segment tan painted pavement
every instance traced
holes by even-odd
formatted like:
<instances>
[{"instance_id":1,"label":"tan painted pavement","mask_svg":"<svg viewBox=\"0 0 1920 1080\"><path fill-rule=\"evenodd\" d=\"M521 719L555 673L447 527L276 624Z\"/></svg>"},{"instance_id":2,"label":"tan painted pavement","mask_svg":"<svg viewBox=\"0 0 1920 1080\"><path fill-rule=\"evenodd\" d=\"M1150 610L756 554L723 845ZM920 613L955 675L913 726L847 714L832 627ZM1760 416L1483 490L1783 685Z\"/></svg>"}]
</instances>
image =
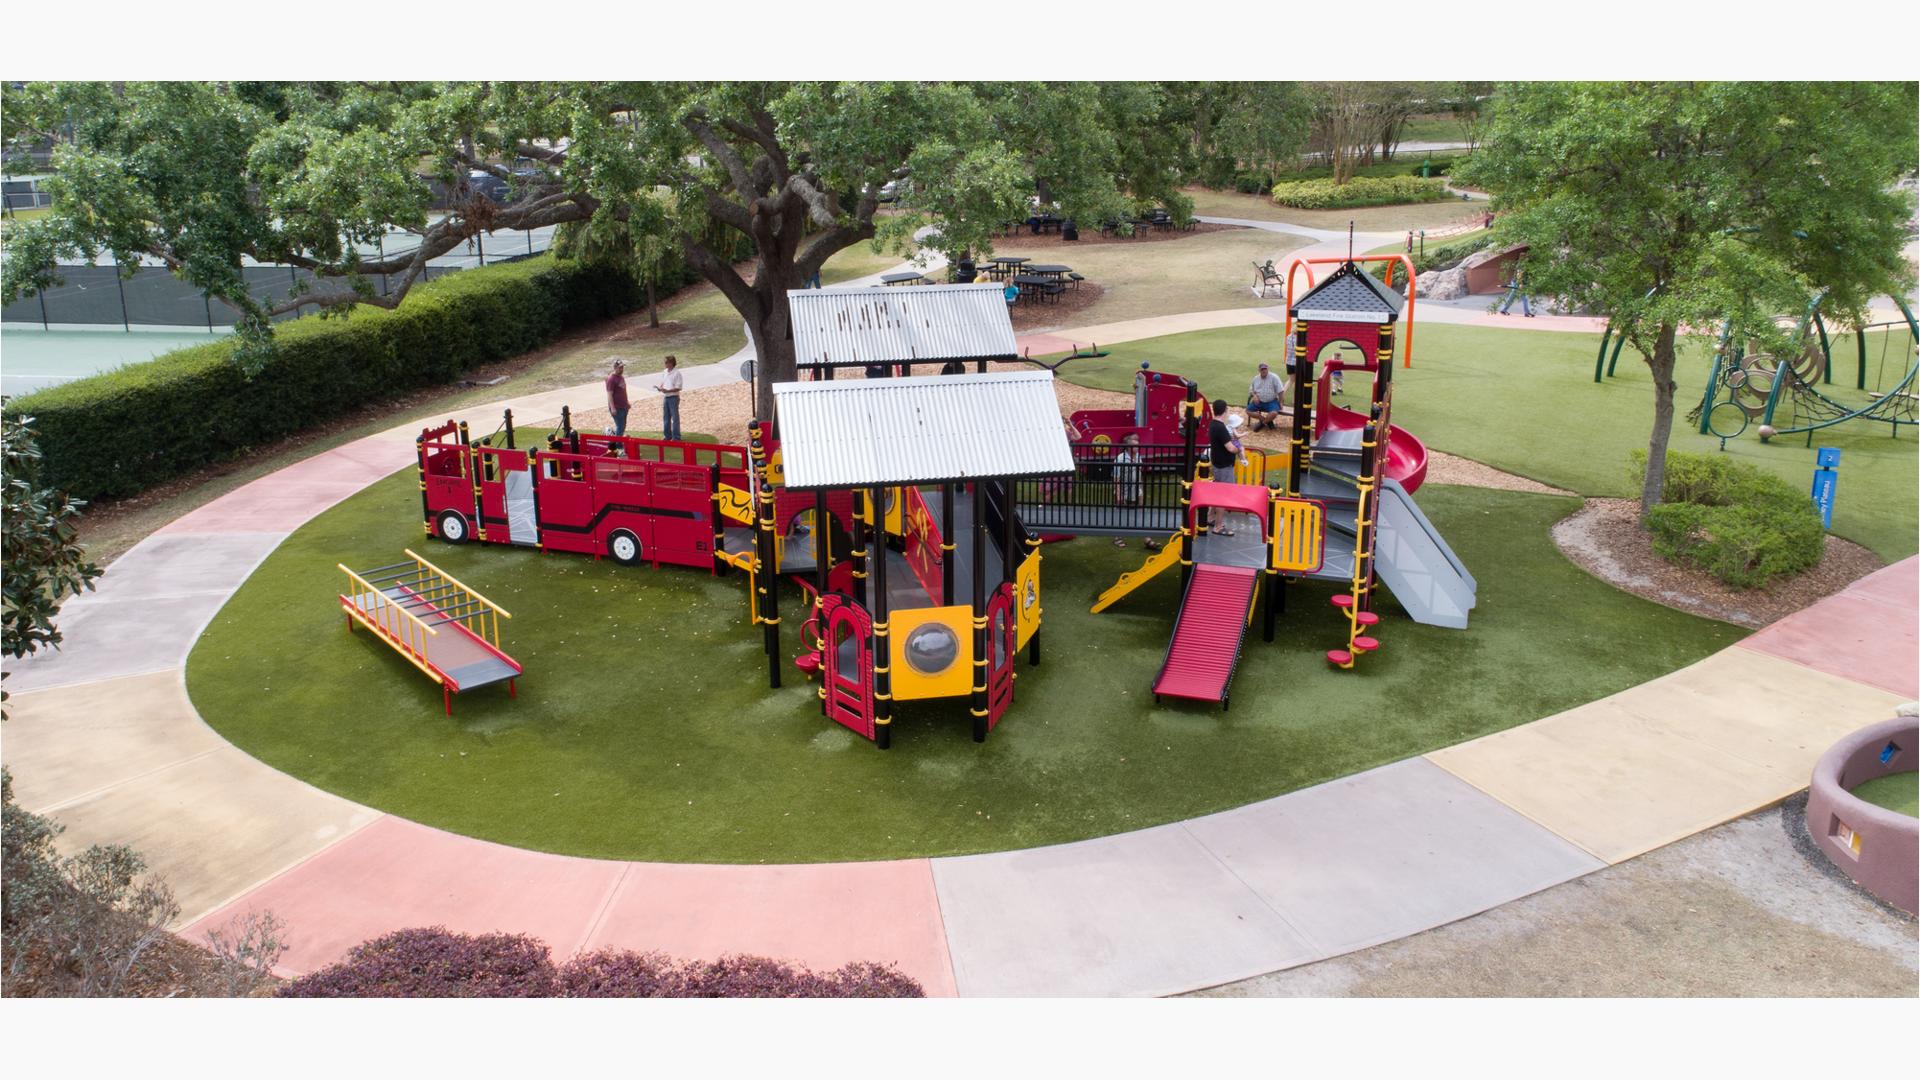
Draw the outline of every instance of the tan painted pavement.
<instances>
[{"instance_id":1,"label":"tan painted pavement","mask_svg":"<svg viewBox=\"0 0 1920 1080\"><path fill-rule=\"evenodd\" d=\"M1817 757L1843 735L1888 715L1901 700L1898 695L1735 646L1678 671L1582 707L1427 755L1428 759L1602 860L1614 864L1774 803L1806 787Z\"/></svg>"}]
</instances>

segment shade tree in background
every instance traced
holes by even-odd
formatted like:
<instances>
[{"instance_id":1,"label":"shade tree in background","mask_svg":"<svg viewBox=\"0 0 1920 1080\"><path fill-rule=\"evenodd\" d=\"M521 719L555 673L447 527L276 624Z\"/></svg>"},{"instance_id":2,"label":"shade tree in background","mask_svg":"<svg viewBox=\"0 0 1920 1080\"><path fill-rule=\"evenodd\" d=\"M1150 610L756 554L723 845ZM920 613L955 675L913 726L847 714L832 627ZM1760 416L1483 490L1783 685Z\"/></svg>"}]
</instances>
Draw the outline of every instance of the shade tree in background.
<instances>
[{"instance_id":1,"label":"shade tree in background","mask_svg":"<svg viewBox=\"0 0 1920 1080\"><path fill-rule=\"evenodd\" d=\"M1683 334L1709 342L1730 318L1736 336L1787 345L1773 317L1800 312L1816 290L1828 290L1822 309L1841 321L1859 321L1872 297L1912 287L1912 272L1902 253L1914 213L1913 195L1898 184L1915 170L1917 86L1911 83L1503 83L1494 101L1485 144L1458 176L1494 192L1499 244L1528 244L1521 271L1526 290L1609 316L1647 361L1655 395L1640 517L1661 501L1674 407L1676 357Z\"/></svg>"}]
</instances>

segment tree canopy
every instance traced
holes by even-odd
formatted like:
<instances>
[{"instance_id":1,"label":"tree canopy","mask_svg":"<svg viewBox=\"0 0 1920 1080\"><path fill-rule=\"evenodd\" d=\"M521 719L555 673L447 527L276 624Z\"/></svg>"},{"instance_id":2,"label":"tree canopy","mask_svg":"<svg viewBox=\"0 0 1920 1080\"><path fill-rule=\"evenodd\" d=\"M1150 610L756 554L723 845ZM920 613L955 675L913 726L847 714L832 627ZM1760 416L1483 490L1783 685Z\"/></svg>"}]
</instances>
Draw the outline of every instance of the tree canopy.
<instances>
[{"instance_id":1,"label":"tree canopy","mask_svg":"<svg viewBox=\"0 0 1920 1080\"><path fill-rule=\"evenodd\" d=\"M1192 84L996 82L179 83L35 83L7 95L0 120L9 141L53 141L52 213L9 229L4 292L9 299L56 282L59 263L109 253L126 266L147 255L239 311L242 334L265 347L273 315L309 308L346 312L358 303L397 306L433 259L485 231L590 222L598 236L671 247L739 309L770 376L792 377L783 293L806 282L833 253L860 242L900 243L919 230L923 247L949 254L990 249L997 226L1027 217L1033 198L1086 222L1118 218L1141 200L1181 205L1177 187L1199 153L1288 154L1286 123L1243 124L1244 106L1276 104L1276 92L1251 83L1207 90L1201 110ZM246 259L305 268L316 280L280 298L250 295L241 270ZM418 234L417 248L370 257L359 252L392 227ZM390 291L377 296L371 283L384 275Z\"/></svg>"},{"instance_id":2,"label":"tree canopy","mask_svg":"<svg viewBox=\"0 0 1920 1080\"><path fill-rule=\"evenodd\" d=\"M1643 509L1659 502L1673 403L1676 341L1681 334L1712 335L1730 318L1741 337L1778 338L1774 316L1799 313L1816 290L1828 290L1824 309L1855 320L1872 297L1911 287L1912 273L1902 253L1914 211L1913 195L1899 184L1915 168L1916 87L1911 83L1621 83L1506 83L1497 93L1484 144L1459 177L1494 192L1500 242L1529 245L1522 270L1526 290L1607 314L1646 359L1654 375L1655 405Z\"/></svg>"}]
</instances>

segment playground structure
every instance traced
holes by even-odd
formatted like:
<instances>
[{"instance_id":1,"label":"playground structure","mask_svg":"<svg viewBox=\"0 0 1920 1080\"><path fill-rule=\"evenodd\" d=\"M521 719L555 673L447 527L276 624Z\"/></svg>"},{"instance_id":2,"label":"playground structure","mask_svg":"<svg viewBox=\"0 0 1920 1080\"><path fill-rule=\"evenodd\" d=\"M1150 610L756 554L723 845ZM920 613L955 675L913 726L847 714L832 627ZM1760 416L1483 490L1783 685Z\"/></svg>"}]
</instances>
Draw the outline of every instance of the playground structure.
<instances>
[{"instance_id":1,"label":"playground structure","mask_svg":"<svg viewBox=\"0 0 1920 1080\"><path fill-rule=\"evenodd\" d=\"M510 696L517 696L516 680L522 673L521 665L499 648L499 620L512 615L408 548L408 561L360 571L336 564L347 577L348 590L338 595L351 633L357 624L369 629L442 688L445 713L451 716L453 695L506 681Z\"/></svg>"},{"instance_id":2,"label":"playground structure","mask_svg":"<svg viewBox=\"0 0 1920 1080\"><path fill-rule=\"evenodd\" d=\"M570 410L562 408L561 427L543 448L519 448L510 410L495 433L475 442L464 423L450 422L423 432L416 440L425 532L454 545L472 540L610 557L623 564L707 566L718 572L726 563L715 556L725 534L721 523L731 514L744 521L747 483L747 448L579 432L572 428Z\"/></svg>"},{"instance_id":3,"label":"playground structure","mask_svg":"<svg viewBox=\"0 0 1920 1080\"><path fill-rule=\"evenodd\" d=\"M1701 433L1733 437L1745 430L1746 423L1758 420L1762 442L1780 435L1805 433L1810 447L1813 432L1854 420L1886 422L1895 438L1901 426L1919 422L1915 378L1920 369L1920 327L1907 303L1895 296L1903 320L1862 325L1853 329L1857 356L1855 391L1867 391L1868 332L1883 331L1880 384L1884 384L1886 353L1892 343L1894 328L1904 325L1909 332L1904 375L1889 390L1869 392L1866 402L1842 403L1817 387L1833 382L1832 340L1820 309L1827 293L1816 293L1796 323L1790 339L1799 349L1787 358L1747 353L1744 343L1733 340L1731 320L1723 329L1703 399L1690 418L1698 421ZM1737 416L1725 407L1729 403L1739 411Z\"/></svg>"},{"instance_id":4,"label":"playground structure","mask_svg":"<svg viewBox=\"0 0 1920 1080\"><path fill-rule=\"evenodd\" d=\"M1196 443L1209 411L1191 380L1144 368L1136 374L1133 410L1080 410L1071 417L1075 471L1070 478L1025 482L1018 487L1018 510L1028 526L1054 537L1090 535L1169 535L1166 545L1100 595L1091 610L1106 610L1166 570L1181 566L1183 600L1155 694L1228 703L1239 652L1265 589L1264 639L1271 641L1288 583L1309 579L1346 583L1348 590L1332 599L1347 625L1345 647L1328 650L1328 661L1346 670L1379 646L1376 595L1383 583L1417 622L1463 629L1476 600L1477 583L1411 497L1427 474L1427 449L1411 433L1390 425L1391 367L1404 299L1390 288L1395 261L1413 271L1401 256L1383 256L1390 268L1385 285L1359 269L1356 260L1333 258L1295 264L1311 285L1296 301L1290 276L1288 339L1293 350L1295 433L1287 453L1270 455L1250 449L1230 477L1214 478ZM1365 371L1372 379L1366 414L1332 404L1332 374ZM1138 437L1142 459L1126 482L1139 491L1125 502L1115 497L1115 450L1128 435ZM1256 531L1217 535L1206 522L1214 508L1255 521ZM1311 263L1339 263L1325 280L1315 284ZM1411 364L1411 326L1400 336Z\"/></svg>"},{"instance_id":5,"label":"playground structure","mask_svg":"<svg viewBox=\"0 0 1920 1080\"><path fill-rule=\"evenodd\" d=\"M1804 434L1810 447L1813 432L1857 420L1889 424L1889 435L1897 438L1901 427L1920 423L1920 324L1904 299L1893 297L1901 319L1862 324L1844 332L1853 335L1855 346L1853 390L1864 395L1864 399L1846 403L1819 387L1834 385L1834 335L1821 310L1827 292L1815 293L1786 336L1790 345L1784 355L1749 350L1749 342L1736 339L1731 318L1723 325L1701 401L1687 416L1700 433L1725 440L1738 437L1754 424L1763 443L1781 435ZM1595 383L1613 375L1627 335L1609 322L1604 331L1593 372ZM1887 386L1887 364L1899 328L1908 332L1897 381ZM1882 332L1881 351L1873 389L1869 389L1869 333Z\"/></svg>"},{"instance_id":6,"label":"playground structure","mask_svg":"<svg viewBox=\"0 0 1920 1080\"><path fill-rule=\"evenodd\" d=\"M758 419L745 447L576 432L567 409L543 448L519 447L510 411L494 434L474 441L465 424L447 422L416 439L425 532L451 543L488 542L746 574L749 620L762 630L770 687L779 688L787 659L780 640L782 579L798 584L809 605L796 667L819 682L822 715L887 749L895 701L968 697L975 740L984 740L1013 701L1014 659L1022 649L1038 664L1040 544L1080 536L1166 535L1166 546L1103 593L1092 610L1103 611L1176 564L1183 598L1154 694L1228 703L1241 648L1263 599L1268 642L1290 582L1324 579L1348 586L1333 602L1346 624L1345 642L1326 657L1344 670L1380 647L1375 599L1383 583L1414 620L1464 628L1477 585L1411 497L1427 473L1425 445L1388 421L1395 341L1411 346L1411 326L1396 340L1405 299L1392 289L1394 255L1384 285L1347 258L1297 262L1288 280L1288 342L1293 351L1295 434L1284 454L1249 449L1230 476L1215 477L1198 441L1209 411L1191 380L1145 368L1136 374L1134 409L1077 411L1062 427L1050 371L984 372L987 362L1014 358L1010 321L992 286L953 286L912 313L872 290L802 290L795 333L801 367L812 379L773 386L783 425L779 439ZM1372 376L1365 414L1333 404L1331 376L1348 370ZM1255 522L1244 534L1208 524L1216 510ZM1118 460L1126 438L1140 438L1141 461ZM859 366L870 378L836 382L838 369ZM911 376L914 364L937 364L946 375ZM1316 285L1312 263L1340 264ZM1294 278L1304 271L1311 288L1294 300ZM400 644L424 655L403 627Z\"/></svg>"},{"instance_id":7,"label":"playground structure","mask_svg":"<svg viewBox=\"0 0 1920 1080\"><path fill-rule=\"evenodd\" d=\"M812 579L796 575L811 604L796 666L819 679L823 715L887 749L895 701L967 697L974 741L984 741L1013 702L1014 662L1022 647L1039 663L1039 543L1021 524L1010 497L1010 480L1062 472L1070 464L1049 372L1004 373L775 384L781 415L784 490L813 498L813 537L828 537L834 498L847 500L851 535L841 562L830 543L814 543ZM776 563L773 470L760 422L753 422L751 446L758 474L756 556L738 561L750 573L759 622L765 627L771 686L779 681L778 578L799 566Z\"/></svg>"}]
</instances>

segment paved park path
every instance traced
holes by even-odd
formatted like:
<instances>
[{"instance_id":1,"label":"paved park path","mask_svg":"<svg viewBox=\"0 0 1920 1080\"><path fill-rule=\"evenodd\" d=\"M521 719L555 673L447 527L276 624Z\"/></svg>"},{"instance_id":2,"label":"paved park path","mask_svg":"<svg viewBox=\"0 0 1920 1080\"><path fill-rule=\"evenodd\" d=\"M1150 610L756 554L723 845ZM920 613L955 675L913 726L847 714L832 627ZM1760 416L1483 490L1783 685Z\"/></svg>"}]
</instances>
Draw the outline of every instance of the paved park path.
<instances>
[{"instance_id":1,"label":"paved park path","mask_svg":"<svg viewBox=\"0 0 1920 1080\"><path fill-rule=\"evenodd\" d=\"M1159 995L1205 987L1323 959L1461 919L1741 816L1804 788L1816 758L1834 740L1920 695L1915 666L1920 558L1901 562L1694 665L1613 696L1505 732L1220 814L1080 843L967 857L787 866L684 865L580 859L521 850L442 832L322 792L244 755L201 721L185 691L185 663L204 626L292 530L358 490L412 464L414 425L347 443L237 489L165 526L112 564L94 592L69 601L61 616L67 647L9 665L14 715L1 733L21 804L67 825L67 843L131 843L177 890L190 937L251 909L272 909L292 927L283 974L315 970L368 936L414 924L534 933L563 955L605 945L700 957L751 951L831 967L856 958L895 962L938 995ZM595 383L455 412L479 426L509 406L530 425L600 395ZM1072 331L1103 343L1166 332L1192 315ZM689 387L725 381L723 364L689 370ZM1216 314L1218 319L1273 318L1257 311Z\"/></svg>"}]
</instances>

